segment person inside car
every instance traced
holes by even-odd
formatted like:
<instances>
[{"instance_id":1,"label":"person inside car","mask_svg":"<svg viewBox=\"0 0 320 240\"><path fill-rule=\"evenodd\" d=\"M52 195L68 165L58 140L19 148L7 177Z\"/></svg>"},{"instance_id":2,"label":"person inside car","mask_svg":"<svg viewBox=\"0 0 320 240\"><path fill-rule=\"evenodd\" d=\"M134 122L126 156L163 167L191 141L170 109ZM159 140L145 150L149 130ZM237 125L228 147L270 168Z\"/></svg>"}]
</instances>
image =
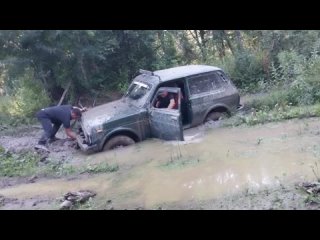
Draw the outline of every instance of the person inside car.
<instances>
[{"instance_id":1,"label":"person inside car","mask_svg":"<svg viewBox=\"0 0 320 240\"><path fill-rule=\"evenodd\" d=\"M160 93L156 100L155 108L163 108L174 109L176 105L176 101L174 95L170 93L167 92L169 91L164 91Z\"/></svg>"}]
</instances>

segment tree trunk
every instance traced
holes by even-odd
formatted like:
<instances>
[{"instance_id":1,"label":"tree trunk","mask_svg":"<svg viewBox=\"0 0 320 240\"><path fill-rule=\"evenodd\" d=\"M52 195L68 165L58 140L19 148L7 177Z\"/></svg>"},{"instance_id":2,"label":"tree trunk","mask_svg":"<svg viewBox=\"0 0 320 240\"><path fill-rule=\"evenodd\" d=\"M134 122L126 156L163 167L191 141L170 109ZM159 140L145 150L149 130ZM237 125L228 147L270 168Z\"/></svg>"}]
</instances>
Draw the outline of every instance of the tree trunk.
<instances>
[{"instance_id":1,"label":"tree trunk","mask_svg":"<svg viewBox=\"0 0 320 240\"><path fill-rule=\"evenodd\" d=\"M164 40L163 31L157 31L157 34L160 42L160 46L164 54L166 53L166 49Z\"/></svg>"},{"instance_id":2,"label":"tree trunk","mask_svg":"<svg viewBox=\"0 0 320 240\"><path fill-rule=\"evenodd\" d=\"M212 43L214 47L214 49L216 49L218 53L218 56L220 60L224 60L223 59L225 55L225 49L224 39L223 30L213 30L211 31L212 39ZM214 52L213 50L213 54L215 54Z\"/></svg>"},{"instance_id":3,"label":"tree trunk","mask_svg":"<svg viewBox=\"0 0 320 240\"><path fill-rule=\"evenodd\" d=\"M86 71L83 64L83 54L80 54L78 58L79 63L81 71L82 74L85 81L87 82L87 76Z\"/></svg>"},{"instance_id":4,"label":"tree trunk","mask_svg":"<svg viewBox=\"0 0 320 240\"><path fill-rule=\"evenodd\" d=\"M201 52L203 62L204 61L206 61L206 54L205 50L203 46L203 42L202 44L198 35L198 31L197 30L193 30L194 32L194 34L192 33L192 29L190 32L192 36L195 40ZM202 32L200 35L200 37L202 33L203 34Z\"/></svg>"},{"instance_id":5,"label":"tree trunk","mask_svg":"<svg viewBox=\"0 0 320 240\"><path fill-rule=\"evenodd\" d=\"M243 50L243 45L241 36L241 32L238 30L235 31L235 32L237 44L238 50L241 51Z\"/></svg>"},{"instance_id":6,"label":"tree trunk","mask_svg":"<svg viewBox=\"0 0 320 240\"><path fill-rule=\"evenodd\" d=\"M230 50L232 54L233 56L234 54L234 50L231 43L230 39L229 39L227 34L225 29L223 32L224 36L224 40L225 39Z\"/></svg>"},{"instance_id":7,"label":"tree trunk","mask_svg":"<svg viewBox=\"0 0 320 240\"><path fill-rule=\"evenodd\" d=\"M59 102L57 106L60 106L62 103L66 95L66 94L68 91L71 85L71 81L72 83L71 79L68 83L66 88L63 93Z\"/></svg>"},{"instance_id":8,"label":"tree trunk","mask_svg":"<svg viewBox=\"0 0 320 240\"><path fill-rule=\"evenodd\" d=\"M223 30L217 30L213 32L216 32L214 33L213 34L213 38L216 40L217 44L216 44L218 49L219 59L222 60L223 60L224 56L225 56L225 52L224 37Z\"/></svg>"}]
</instances>

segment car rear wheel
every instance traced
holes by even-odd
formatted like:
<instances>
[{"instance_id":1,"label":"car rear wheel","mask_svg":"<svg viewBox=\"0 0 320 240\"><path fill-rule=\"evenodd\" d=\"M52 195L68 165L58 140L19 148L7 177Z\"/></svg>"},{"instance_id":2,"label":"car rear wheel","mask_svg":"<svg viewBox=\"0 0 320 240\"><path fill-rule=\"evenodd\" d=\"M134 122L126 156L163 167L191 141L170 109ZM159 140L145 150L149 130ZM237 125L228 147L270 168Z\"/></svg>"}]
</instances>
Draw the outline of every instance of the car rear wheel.
<instances>
[{"instance_id":1,"label":"car rear wheel","mask_svg":"<svg viewBox=\"0 0 320 240\"><path fill-rule=\"evenodd\" d=\"M123 135L117 135L119 136L112 137L109 141L105 143L103 150L109 150L114 149L120 147L128 146L133 144L136 142L133 139L127 136Z\"/></svg>"},{"instance_id":2,"label":"car rear wheel","mask_svg":"<svg viewBox=\"0 0 320 240\"><path fill-rule=\"evenodd\" d=\"M212 112L210 113L209 113L205 120L205 122L212 121L217 121L227 116L227 113L225 112Z\"/></svg>"}]
</instances>

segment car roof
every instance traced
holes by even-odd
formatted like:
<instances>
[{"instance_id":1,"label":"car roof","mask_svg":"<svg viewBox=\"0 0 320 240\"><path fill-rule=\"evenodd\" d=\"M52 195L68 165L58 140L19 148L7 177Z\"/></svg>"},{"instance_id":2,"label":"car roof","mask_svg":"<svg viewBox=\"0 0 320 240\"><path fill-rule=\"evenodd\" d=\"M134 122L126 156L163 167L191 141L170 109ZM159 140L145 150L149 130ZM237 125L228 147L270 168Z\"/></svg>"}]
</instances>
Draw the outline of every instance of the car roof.
<instances>
[{"instance_id":1,"label":"car roof","mask_svg":"<svg viewBox=\"0 0 320 240\"><path fill-rule=\"evenodd\" d=\"M214 71L221 70L220 68L212 66L206 65L184 65L186 66L182 66L165 69L152 72L154 73L154 75L160 76L161 81L166 81L174 79L181 78L202 73Z\"/></svg>"}]
</instances>

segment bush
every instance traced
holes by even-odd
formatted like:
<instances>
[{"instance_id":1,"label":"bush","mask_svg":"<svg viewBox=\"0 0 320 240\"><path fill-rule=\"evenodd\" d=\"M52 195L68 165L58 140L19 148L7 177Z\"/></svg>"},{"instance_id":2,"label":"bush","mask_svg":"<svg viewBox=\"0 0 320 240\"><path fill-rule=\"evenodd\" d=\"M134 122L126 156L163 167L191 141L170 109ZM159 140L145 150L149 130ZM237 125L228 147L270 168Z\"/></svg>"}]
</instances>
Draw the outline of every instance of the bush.
<instances>
[{"instance_id":1,"label":"bush","mask_svg":"<svg viewBox=\"0 0 320 240\"><path fill-rule=\"evenodd\" d=\"M282 84L289 84L298 79L305 71L306 67L308 63L305 57L301 55L299 55L294 51L283 51L278 54L279 65L277 69L278 73L277 77L279 78L277 80L282 82Z\"/></svg>"},{"instance_id":2,"label":"bush","mask_svg":"<svg viewBox=\"0 0 320 240\"><path fill-rule=\"evenodd\" d=\"M206 63L206 64L219 67L219 68L223 69L226 74L231 78L232 73L234 72L235 66L235 60L234 56L230 55L228 55L223 58L224 59L213 58L209 60Z\"/></svg>"},{"instance_id":3,"label":"bush","mask_svg":"<svg viewBox=\"0 0 320 240\"><path fill-rule=\"evenodd\" d=\"M40 160L39 156L33 153L27 153L16 155L10 153L6 153L2 150L0 153L0 177L28 176L35 174L37 169L38 163Z\"/></svg>"},{"instance_id":4,"label":"bush","mask_svg":"<svg viewBox=\"0 0 320 240\"><path fill-rule=\"evenodd\" d=\"M292 103L292 105L307 105L316 103L320 101L320 81L319 77L320 71L320 58L317 52L313 52L310 58L308 59L301 55L299 55L294 51L289 52L285 51L278 54L279 64L278 68L272 65L272 75L274 87L287 89L283 93L283 98L286 98L287 101Z\"/></svg>"},{"instance_id":5,"label":"bush","mask_svg":"<svg viewBox=\"0 0 320 240\"><path fill-rule=\"evenodd\" d=\"M255 109L256 110L262 110L266 111L274 109L276 106L280 106L293 105L293 103L289 100L287 90L280 90L276 91L273 91L269 93L255 98L251 100L246 103L247 106Z\"/></svg>"},{"instance_id":6,"label":"bush","mask_svg":"<svg viewBox=\"0 0 320 240\"><path fill-rule=\"evenodd\" d=\"M230 74L233 81L237 86L247 92L251 92L255 90L258 86L259 82L263 82L266 78L266 74L263 69L263 64L261 56L244 51L239 53L235 57L235 62L233 71Z\"/></svg>"},{"instance_id":7,"label":"bush","mask_svg":"<svg viewBox=\"0 0 320 240\"><path fill-rule=\"evenodd\" d=\"M10 115L8 111L8 105L9 105L11 100L10 97L6 96L0 96L0 125L2 124L6 124L10 123L12 119L11 120Z\"/></svg>"},{"instance_id":8,"label":"bush","mask_svg":"<svg viewBox=\"0 0 320 240\"><path fill-rule=\"evenodd\" d=\"M39 84L35 84L30 77L30 74L25 74L19 82L19 84L15 93L8 105L6 107L6 111L12 116L18 118L32 118L36 112L40 109L49 105L50 104L50 100L45 91L43 87Z\"/></svg>"},{"instance_id":9,"label":"bush","mask_svg":"<svg viewBox=\"0 0 320 240\"><path fill-rule=\"evenodd\" d=\"M222 60L211 60L208 64L217 66L223 69L229 76L237 87L243 91L241 92L253 92L262 87L264 87L265 79L266 81L267 74L264 69L263 60L263 54L258 53L251 53L247 51L238 52L235 56L227 56Z\"/></svg>"},{"instance_id":10,"label":"bush","mask_svg":"<svg viewBox=\"0 0 320 240\"><path fill-rule=\"evenodd\" d=\"M236 115L230 119L226 119L222 126L238 126L242 124L253 125L269 122L279 121L287 119L298 118L320 117L320 105L314 105L309 107L303 106L298 106L292 107L288 105L283 106L277 105L273 110L267 111L262 110L254 112L254 114L246 115Z\"/></svg>"}]
</instances>

